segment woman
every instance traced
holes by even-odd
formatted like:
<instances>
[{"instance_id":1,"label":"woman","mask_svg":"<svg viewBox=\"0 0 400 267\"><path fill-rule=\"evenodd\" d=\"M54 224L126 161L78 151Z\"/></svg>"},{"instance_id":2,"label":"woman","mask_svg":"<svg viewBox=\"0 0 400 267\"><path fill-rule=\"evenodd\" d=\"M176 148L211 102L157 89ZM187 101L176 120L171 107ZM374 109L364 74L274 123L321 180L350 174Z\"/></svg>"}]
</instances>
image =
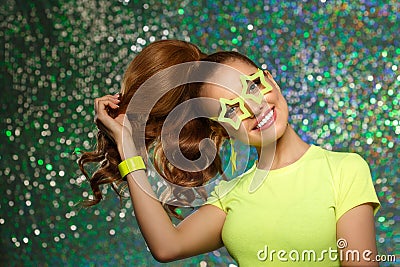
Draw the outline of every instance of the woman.
<instances>
[{"instance_id":1,"label":"woman","mask_svg":"<svg viewBox=\"0 0 400 267\"><path fill-rule=\"evenodd\" d=\"M203 105L204 111L210 114L210 118L196 118L184 127L184 133L199 133L191 141L192 154L187 150L182 153L193 161L199 157L198 146L192 146L208 136L215 141L218 148L225 138L238 139L257 148L258 162L246 173L228 182L221 182L205 204L175 227L157 199L147 193L151 191L145 172L141 166L126 176L136 216L144 237L154 257L163 262L184 258L214 250L225 245L232 256L242 266L264 265L269 266L340 266L377 266L376 262L371 261L376 253L373 213L379 205L370 177L368 166L357 154L330 152L304 143L288 124L288 108L278 86L268 72L260 71L254 63L243 55L233 52L221 52L205 57L197 51L196 57L178 63L194 60L224 64L210 69L211 80L224 79L229 89L213 83L204 83L176 88L177 95L163 97L152 111L160 117L151 116L146 128L146 144L149 148L155 145L155 165L159 164L161 172L167 180L184 185L197 186L205 183L221 171L221 163L218 156L206 169L185 175L184 171L170 166L167 159L158 146L161 134L160 126L168 114L179 104L186 100L201 97L214 100L218 105ZM127 103L144 79L154 74L154 69L134 61L129 66L125 76L121 100L116 96L105 96L95 100L97 120L105 134L99 131L108 142L108 146L99 146L98 151L83 157L80 162L82 169L84 163L110 149L108 161L91 180L96 199L101 199L97 184L110 182L111 178L102 182L101 172L108 168L106 176L113 177L118 163L138 155L135 144L132 140L132 129L123 123ZM335 253L337 240L341 240L342 253ZM360 259L352 258L355 249L359 251ZM120 111L118 117L111 113L111 109ZM142 58L152 49L151 44L147 51L143 50ZM165 107L162 112L155 112L160 106ZM158 63L160 71L167 66ZM154 126L155 121L159 121L158 127ZM180 178L174 180L174 173Z\"/></svg>"}]
</instances>

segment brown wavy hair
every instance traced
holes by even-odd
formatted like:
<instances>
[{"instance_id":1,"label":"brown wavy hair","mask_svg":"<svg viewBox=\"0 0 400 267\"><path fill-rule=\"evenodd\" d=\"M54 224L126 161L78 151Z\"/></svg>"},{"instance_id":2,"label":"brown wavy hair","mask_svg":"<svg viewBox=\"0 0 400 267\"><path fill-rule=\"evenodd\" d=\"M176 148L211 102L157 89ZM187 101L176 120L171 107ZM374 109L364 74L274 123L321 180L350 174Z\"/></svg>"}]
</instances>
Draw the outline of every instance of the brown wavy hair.
<instances>
[{"instance_id":1,"label":"brown wavy hair","mask_svg":"<svg viewBox=\"0 0 400 267\"><path fill-rule=\"evenodd\" d=\"M166 180L176 185L187 187L188 190L183 192L184 198L189 203L194 200L195 194L189 188L203 185L218 173L222 173L220 156L216 157L209 167L202 171L192 172L184 171L170 164L166 157L160 141L161 131L164 122L168 114L179 104L197 94L186 85L182 85L171 90L162 97L151 110L145 129L145 145L147 150L152 149L153 160L155 168ZM196 46L187 42L175 40L165 40L152 43L143 49L132 61L125 72L122 84L122 89L118 110L108 110L111 117L115 118L118 114L125 113L132 97L144 82L157 73L169 67L182 63L203 60L206 56ZM108 183L121 198L121 191L119 187L123 180L118 171L118 164L122 161L117 148L113 140L107 135L101 122L97 122L98 130L95 150L82 153L78 160L79 168L89 181L94 198L83 201L83 206L91 206L100 202L103 197L100 187ZM179 135L179 146L184 156L191 161L200 157L199 143L205 138L213 139L218 149L227 135L219 124L206 118L197 118L190 121L184 126ZM176 210L177 206L167 204L163 201L164 208L175 217L182 218ZM96 163L97 167L91 175L87 172L89 163ZM167 191L162 199L166 199L176 193L171 190ZM206 199L206 192L199 193Z\"/></svg>"}]
</instances>

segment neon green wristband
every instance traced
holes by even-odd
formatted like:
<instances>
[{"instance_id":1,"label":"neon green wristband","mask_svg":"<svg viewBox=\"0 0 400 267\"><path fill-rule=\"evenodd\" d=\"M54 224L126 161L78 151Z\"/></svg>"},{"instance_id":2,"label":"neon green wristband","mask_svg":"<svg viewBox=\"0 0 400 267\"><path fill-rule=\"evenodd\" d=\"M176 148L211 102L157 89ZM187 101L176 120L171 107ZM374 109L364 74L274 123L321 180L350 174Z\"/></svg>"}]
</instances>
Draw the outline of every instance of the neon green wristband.
<instances>
[{"instance_id":1,"label":"neon green wristband","mask_svg":"<svg viewBox=\"0 0 400 267\"><path fill-rule=\"evenodd\" d=\"M123 178L128 174L135 171L143 169L146 169L144 162L141 156L136 156L129 158L121 162L118 166L120 173Z\"/></svg>"}]
</instances>

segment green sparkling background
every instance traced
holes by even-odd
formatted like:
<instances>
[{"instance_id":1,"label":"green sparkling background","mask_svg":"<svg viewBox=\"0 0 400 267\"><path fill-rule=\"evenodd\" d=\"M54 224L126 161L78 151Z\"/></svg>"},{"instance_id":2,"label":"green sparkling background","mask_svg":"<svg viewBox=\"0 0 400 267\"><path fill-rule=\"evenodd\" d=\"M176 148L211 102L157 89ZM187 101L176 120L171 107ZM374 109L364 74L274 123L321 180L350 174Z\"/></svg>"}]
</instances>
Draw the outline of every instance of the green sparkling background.
<instances>
[{"instance_id":1,"label":"green sparkling background","mask_svg":"<svg viewBox=\"0 0 400 267\"><path fill-rule=\"evenodd\" d=\"M104 188L108 198L94 208L80 211L73 205L90 194L89 187L78 170L76 159L80 151L92 148L94 144L93 101L95 97L119 91L120 81L125 68L132 58L146 45L153 41L168 38L183 39L197 44L207 53L222 49L227 50L236 49L248 55L262 66L268 68L281 86L291 108L291 123L305 141L336 150L358 152L369 162L375 185L382 207L376 216L377 242L380 254L399 254L399 141L400 61L399 30L400 4L395 1L263 1L128 1L89 0L53 1L2 1L0 7L1 73L0 198L0 263L5 266L102 266L106 265L127 266L235 266L225 249L168 264L157 263L150 254L138 229L130 202L126 201L122 206L111 190ZM396 263L385 263L381 266L394 266Z\"/></svg>"}]
</instances>

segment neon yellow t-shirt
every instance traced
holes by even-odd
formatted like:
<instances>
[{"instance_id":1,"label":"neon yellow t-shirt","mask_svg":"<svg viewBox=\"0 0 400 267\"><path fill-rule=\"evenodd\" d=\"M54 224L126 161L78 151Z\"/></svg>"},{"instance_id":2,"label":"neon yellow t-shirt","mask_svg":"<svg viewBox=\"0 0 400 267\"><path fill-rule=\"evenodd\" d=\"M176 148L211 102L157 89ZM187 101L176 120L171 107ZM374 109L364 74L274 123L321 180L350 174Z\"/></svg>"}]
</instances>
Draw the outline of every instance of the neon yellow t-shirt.
<instances>
[{"instance_id":1,"label":"neon yellow t-shirt","mask_svg":"<svg viewBox=\"0 0 400 267\"><path fill-rule=\"evenodd\" d=\"M316 146L311 146L305 154L296 162L283 168L268 171L257 169L255 165L244 174L230 181L221 181L211 194L206 203L217 206L227 214L222 233L222 239L227 250L240 266L340 266L339 261L336 242L336 222L347 211L360 204L369 203L374 204L374 214L378 209L380 204L376 195L367 163L359 155L352 153L334 152L328 151ZM254 175L268 175L261 186L253 193L249 193L249 186Z\"/></svg>"}]
</instances>

